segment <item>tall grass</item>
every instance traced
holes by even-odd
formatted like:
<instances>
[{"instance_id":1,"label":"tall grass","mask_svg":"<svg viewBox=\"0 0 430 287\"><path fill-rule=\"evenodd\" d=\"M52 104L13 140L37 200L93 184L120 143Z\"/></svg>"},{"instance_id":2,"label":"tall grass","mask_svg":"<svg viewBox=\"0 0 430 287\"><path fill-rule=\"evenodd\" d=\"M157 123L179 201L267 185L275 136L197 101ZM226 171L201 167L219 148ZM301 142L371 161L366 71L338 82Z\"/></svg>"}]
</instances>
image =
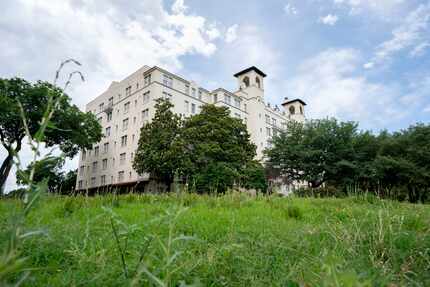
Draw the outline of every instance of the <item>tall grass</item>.
<instances>
[{"instance_id":1,"label":"tall grass","mask_svg":"<svg viewBox=\"0 0 430 287\"><path fill-rule=\"evenodd\" d=\"M376 199L370 202L363 198L329 199L316 199L261 197L252 197L235 193L222 196L213 196L188 194L148 195L131 194L107 197L97 196L90 198L78 196L72 198L55 196L47 197L28 217L27 224L36 228L45 227L50 231L50 236L34 237L24 242L24 253L31 268L42 268L30 275L29 286L195 286L429 286L430 279L430 206L414 205ZM18 203L11 201L0 204L0 220L6 215L6 211Z\"/></svg>"},{"instance_id":2,"label":"tall grass","mask_svg":"<svg viewBox=\"0 0 430 287\"><path fill-rule=\"evenodd\" d=\"M21 103L18 101L22 123L24 127L26 137L32 153L32 160L30 164L32 167L28 173L22 168L20 157L16 152L14 155L14 164L24 183L27 187L18 208L14 209L14 213L8 216L9 225L7 227L7 235L3 252L0 258L0 285L9 286L19 286L25 282L29 276L30 272L33 268L26 266L27 258L21 255L21 247L24 240L34 236L44 234L44 229L33 229L25 228L25 222L28 215L34 208L43 193L47 191L47 183L48 179L40 182L35 182L34 178L36 163L41 158L40 148L44 140L45 133L55 112L58 108L61 101L64 96L64 92L70 84L74 75L79 75L82 80L84 79L80 71L75 71L70 73L62 89L62 93L56 96L53 90L48 90L49 93L45 111L39 125L37 132L33 135L30 131L27 118ZM56 89L61 72L65 65L72 63L80 65L76 60L70 59L61 63L55 74L53 85Z\"/></svg>"}]
</instances>

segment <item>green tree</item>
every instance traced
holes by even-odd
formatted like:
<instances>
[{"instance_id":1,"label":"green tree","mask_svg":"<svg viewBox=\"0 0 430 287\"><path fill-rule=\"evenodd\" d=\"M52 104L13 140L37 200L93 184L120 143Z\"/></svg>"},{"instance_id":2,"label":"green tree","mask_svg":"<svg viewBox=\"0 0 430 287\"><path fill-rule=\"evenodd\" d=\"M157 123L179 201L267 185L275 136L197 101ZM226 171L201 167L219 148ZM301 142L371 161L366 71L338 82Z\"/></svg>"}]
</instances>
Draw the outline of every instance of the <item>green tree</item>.
<instances>
[{"instance_id":1,"label":"green tree","mask_svg":"<svg viewBox=\"0 0 430 287\"><path fill-rule=\"evenodd\" d=\"M64 174L62 170L65 160L61 157L49 156L39 161L35 162L34 167L34 175L33 179L37 182L41 182L47 179L48 191L52 193L56 193L60 191L62 184L64 180ZM30 164L25 171L19 171L17 174L17 184L25 184L25 178L28 178L28 174L30 173L33 168L33 164ZM24 175L27 174L27 176Z\"/></svg>"},{"instance_id":2,"label":"green tree","mask_svg":"<svg viewBox=\"0 0 430 287\"><path fill-rule=\"evenodd\" d=\"M140 174L149 173L151 178L166 183L170 187L173 182L175 175L182 165L183 151L183 145L181 144L179 136L182 124L181 117L171 111L173 106L167 99L160 98L156 100L156 110L155 115L151 122L144 125L141 129L140 136L136 153L133 163L133 168Z\"/></svg>"},{"instance_id":3,"label":"green tree","mask_svg":"<svg viewBox=\"0 0 430 287\"><path fill-rule=\"evenodd\" d=\"M247 163L242 171L242 177L241 186L247 189L254 189L261 192L266 193L268 186L266 178L265 168L260 162L256 161L251 161Z\"/></svg>"},{"instance_id":4,"label":"green tree","mask_svg":"<svg viewBox=\"0 0 430 287\"><path fill-rule=\"evenodd\" d=\"M353 140L357 132L357 124L352 122L339 122L335 119L325 119L321 120L311 120L303 124L298 122L293 121L288 124L286 132L282 132L272 140L272 148L265 151L268 161L268 167L272 169L278 169L282 175L286 177L290 181L298 180L303 181L307 181L311 187L316 188L328 181L342 182L352 174L356 169L354 163Z\"/></svg>"},{"instance_id":5,"label":"green tree","mask_svg":"<svg viewBox=\"0 0 430 287\"><path fill-rule=\"evenodd\" d=\"M47 147L59 146L66 156L72 157L81 149L86 149L91 148L93 143L98 142L102 136L101 128L94 115L81 112L77 106L70 104L70 98L66 95L58 88L46 82L39 82L32 84L21 78L13 78L11 79L0 79L0 139L3 146L7 150L7 155L0 168L0 189L2 190L9 174L13 163L13 156L21 150L22 146L22 142L26 134L21 114L25 114L27 126L29 131L32 136L37 138L45 143ZM37 134L41 120L46 114L46 105L51 94L54 98L61 97L48 127L44 134Z\"/></svg>"},{"instance_id":6,"label":"green tree","mask_svg":"<svg viewBox=\"0 0 430 287\"><path fill-rule=\"evenodd\" d=\"M232 118L227 107L217 107L213 105L206 105L201 108L200 113L189 118L185 121L183 130L181 136L185 152L184 162L181 171L186 177L189 184L194 187L199 192L224 192L236 183L239 184L244 170L256 155L256 146L250 142L250 136L245 125L240 119Z\"/></svg>"}]
</instances>

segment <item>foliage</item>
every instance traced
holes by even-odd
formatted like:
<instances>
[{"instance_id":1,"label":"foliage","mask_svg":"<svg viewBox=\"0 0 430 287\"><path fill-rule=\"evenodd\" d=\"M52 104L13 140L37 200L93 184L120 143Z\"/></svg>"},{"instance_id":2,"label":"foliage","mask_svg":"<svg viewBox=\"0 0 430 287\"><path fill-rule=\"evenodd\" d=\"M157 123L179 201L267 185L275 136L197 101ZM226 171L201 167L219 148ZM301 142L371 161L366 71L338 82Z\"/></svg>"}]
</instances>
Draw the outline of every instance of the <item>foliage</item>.
<instances>
[{"instance_id":1,"label":"foliage","mask_svg":"<svg viewBox=\"0 0 430 287\"><path fill-rule=\"evenodd\" d=\"M216 107L212 105L203 106L200 113L183 120L170 109L174 106L166 99L157 99L155 118L151 122L142 126L139 144L133 164L134 169L140 174L147 172L153 178L169 185L173 182L175 175L183 179L189 186L191 190L199 192L224 192L235 184L243 184L250 188L254 188L265 191L266 185L261 165L253 161L255 154L255 147L250 141L246 127L241 120L230 117L228 109L224 107Z\"/></svg>"},{"instance_id":2,"label":"foliage","mask_svg":"<svg viewBox=\"0 0 430 287\"><path fill-rule=\"evenodd\" d=\"M379 196L402 200L406 199L412 202L427 202L430 198L430 135L430 125L418 124L407 129L391 134L384 130L377 136L367 131L359 132L355 123L345 123L339 122L334 119L308 121L304 124L293 122L289 124L287 132L282 133L273 139L273 148L266 151L269 161L269 168L276 171L289 180L305 180L314 188L325 184L336 188L336 196L360 192L373 192ZM314 195L321 192L313 191Z\"/></svg>"},{"instance_id":3,"label":"foliage","mask_svg":"<svg viewBox=\"0 0 430 287\"><path fill-rule=\"evenodd\" d=\"M76 170L65 173L62 170L64 163L64 157L48 156L36 162L29 165L26 170L21 171L17 172L17 184L25 184L25 178L34 170L33 178L35 182L40 182L47 179L48 191L52 193L69 194L74 190L76 182L77 172Z\"/></svg>"},{"instance_id":4,"label":"foliage","mask_svg":"<svg viewBox=\"0 0 430 287\"><path fill-rule=\"evenodd\" d=\"M249 164L248 162L242 172L241 185L242 186L247 189L253 189L266 193L268 186L266 178L265 170L263 166L260 162L256 161L250 161Z\"/></svg>"},{"instance_id":5,"label":"foliage","mask_svg":"<svg viewBox=\"0 0 430 287\"><path fill-rule=\"evenodd\" d=\"M42 142L48 147L58 146L67 156L72 157L81 149L91 148L93 143L99 141L102 135L101 128L94 115L81 112L78 107L70 103L71 99L58 87L54 84L40 81L34 84L20 78L12 78L10 79L0 79L0 138L3 146L7 152L7 156L4 160L0 170L0 186L3 187L8 176L13 163L13 157L21 150L23 138L28 134ZM48 102L54 103L53 112L43 134L40 133L40 124L46 115ZM25 125L21 118L24 113L26 121ZM70 76L65 86L65 88L70 84Z\"/></svg>"},{"instance_id":6,"label":"foliage","mask_svg":"<svg viewBox=\"0 0 430 287\"><path fill-rule=\"evenodd\" d=\"M4 241L3 251L0 257L0 286L19 286L29 278L31 269L26 266L28 258L22 255L21 245L27 240L44 233L42 229L28 230L25 226L26 220L38 202L40 198L48 189L48 178L36 180L35 173L39 161L40 153L40 146L49 130L52 118L64 99L68 99L61 90L56 88L56 84L63 66L69 63L74 63L80 65L77 61L71 59L62 62L56 73L53 89L61 91L57 94L48 90L45 92L49 95L46 99L44 110L39 121L32 132L31 115L27 114L20 99L20 92L26 93L29 91L9 90L6 84L6 92L11 94L8 95L16 98L17 112L20 117L16 119L22 124L23 128L22 132L27 138L32 154L32 159L29 170L26 173L22 168L20 159L17 153L17 149L19 150L23 136L18 140L13 138L14 132L8 134L11 130L5 129L0 132L2 144L8 148L9 155L5 161L11 161L10 156L14 158L16 167L22 183L27 186L27 189L21 191L23 195L18 195L20 204L11 217L3 221L8 223L4 229ZM63 90L69 85L73 75L78 74L83 78L79 71L70 73ZM2 170L2 176L7 175L11 167L8 162L6 168ZM7 146L7 142L11 140L15 141L16 147ZM3 120L13 117L13 114L5 114ZM5 89L2 89L1 100L5 100ZM11 102L9 104L13 105L15 103ZM19 130L14 131L18 134ZM19 124L15 127L19 128ZM28 98L23 97L24 100Z\"/></svg>"},{"instance_id":7,"label":"foliage","mask_svg":"<svg viewBox=\"0 0 430 287\"><path fill-rule=\"evenodd\" d=\"M181 139L183 142L185 151L184 162L180 172L185 175L188 181L197 192L224 192L229 188L233 187L234 183L239 183L239 180L247 165L252 161L256 154L256 146L250 142L250 136L244 123L239 119L230 117L230 113L227 107L217 107L213 105L203 105L200 113L189 118L184 123L184 127L181 133Z\"/></svg>"},{"instance_id":8,"label":"foliage","mask_svg":"<svg viewBox=\"0 0 430 287\"><path fill-rule=\"evenodd\" d=\"M38 286L160 286L159 281L168 286L185 286L193 283L197 286L429 286L430 207L426 205L414 205L375 198L348 197L343 199L252 197L241 194L216 195L174 194L157 195L145 194L117 195L119 203L116 207L106 201L106 196L88 197L84 196L66 197L48 194L28 216L24 228L33 230L42 228L49 231L49 236L39 236L27 238L20 247L21 255L27 258L25 268L37 268L28 278L27 285ZM19 206L18 201L10 199L0 201L0 221L4 227L11 210ZM114 223L122 251L118 251L118 245L112 230L111 217ZM124 256L129 276L124 276L121 252ZM0 238L4 239L7 235L7 229L0 227ZM0 248L6 245L6 240L0 240ZM186 210L177 215L187 205Z\"/></svg>"},{"instance_id":9,"label":"foliage","mask_svg":"<svg viewBox=\"0 0 430 287\"><path fill-rule=\"evenodd\" d=\"M156 110L155 115L151 122L144 125L141 129L139 142L133 163L133 168L140 174L147 172L152 178L166 183L170 186L174 179L175 174L181 166L182 158L182 146L178 141L178 139L182 123L181 118L170 109L174 106L166 99L158 98L155 106Z\"/></svg>"}]
</instances>

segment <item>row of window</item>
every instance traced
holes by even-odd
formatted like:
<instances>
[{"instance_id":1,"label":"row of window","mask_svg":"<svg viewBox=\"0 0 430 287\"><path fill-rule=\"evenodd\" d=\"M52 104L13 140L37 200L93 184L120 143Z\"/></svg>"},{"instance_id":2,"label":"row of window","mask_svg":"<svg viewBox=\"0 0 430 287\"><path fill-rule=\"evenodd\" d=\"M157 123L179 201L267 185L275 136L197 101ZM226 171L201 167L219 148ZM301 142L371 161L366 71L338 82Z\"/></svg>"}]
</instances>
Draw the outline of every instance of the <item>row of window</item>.
<instances>
[{"instance_id":1,"label":"row of window","mask_svg":"<svg viewBox=\"0 0 430 287\"><path fill-rule=\"evenodd\" d=\"M128 139L128 135L125 135L121 137L121 147L126 147L127 145ZM109 142L107 142L103 144L103 154L105 154L109 152ZM99 156L99 152L100 150L99 146L95 146L94 149L94 155L95 157ZM87 150L83 150L82 153L82 160L86 160L87 154ZM132 138L132 142L136 141L135 140L135 136L133 133ZM93 150L88 150L88 156L91 156L91 151ZM116 148L116 140L114 143L114 148Z\"/></svg>"},{"instance_id":2,"label":"row of window","mask_svg":"<svg viewBox=\"0 0 430 287\"><path fill-rule=\"evenodd\" d=\"M90 166L81 165L79 169L79 175L82 176L85 174L85 170L87 170L87 172L90 172ZM127 159L126 158L126 154L125 152L120 154L119 161L119 165L121 166L125 164ZM93 161L91 167L91 172L95 174L98 170L99 164L98 166L98 161ZM108 158L104 158L106 159L102 159L102 169L103 171L107 170L108 166ZM116 166L115 165L115 158L112 158L112 167ZM132 161L134 157L134 153L129 154L131 155L129 160Z\"/></svg>"},{"instance_id":3,"label":"row of window","mask_svg":"<svg viewBox=\"0 0 430 287\"><path fill-rule=\"evenodd\" d=\"M124 181L125 177L125 171L119 171L117 177L117 182L120 183ZM102 186L107 184L106 177L106 175L101 175L100 178L100 185ZM90 182L90 187L95 187L97 184L97 178L95 177L91 177ZM78 183L78 189L82 189L86 187L87 186L84 186L84 182L83 180L79 180ZM113 184L114 182L114 178L115 177L111 176L111 180L110 184ZM131 171L130 173L129 171L129 177L131 180L132 175ZM85 185L87 184L87 181L85 181Z\"/></svg>"}]
</instances>

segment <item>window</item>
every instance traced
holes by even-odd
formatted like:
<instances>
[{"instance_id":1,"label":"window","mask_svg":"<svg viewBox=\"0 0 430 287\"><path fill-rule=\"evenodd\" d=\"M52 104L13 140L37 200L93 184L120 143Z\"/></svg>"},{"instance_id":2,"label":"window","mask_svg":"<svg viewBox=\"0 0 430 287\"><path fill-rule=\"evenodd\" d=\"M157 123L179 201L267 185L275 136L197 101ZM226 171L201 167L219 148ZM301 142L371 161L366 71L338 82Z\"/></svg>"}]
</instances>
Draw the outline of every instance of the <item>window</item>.
<instances>
[{"instance_id":1,"label":"window","mask_svg":"<svg viewBox=\"0 0 430 287\"><path fill-rule=\"evenodd\" d=\"M102 162L102 169L105 170L107 169L108 159L103 159Z\"/></svg>"},{"instance_id":2,"label":"window","mask_svg":"<svg viewBox=\"0 0 430 287\"><path fill-rule=\"evenodd\" d=\"M187 83L185 86L185 92L188 96L190 92L190 87Z\"/></svg>"},{"instance_id":3,"label":"window","mask_svg":"<svg viewBox=\"0 0 430 287\"><path fill-rule=\"evenodd\" d=\"M97 121L101 124L102 122L102 117L98 117Z\"/></svg>"},{"instance_id":4,"label":"window","mask_svg":"<svg viewBox=\"0 0 430 287\"><path fill-rule=\"evenodd\" d=\"M184 102L184 107L185 113L189 113L189 102L187 101Z\"/></svg>"},{"instance_id":5,"label":"window","mask_svg":"<svg viewBox=\"0 0 430 287\"><path fill-rule=\"evenodd\" d=\"M273 136L277 136L277 130L275 129L273 129Z\"/></svg>"},{"instance_id":6,"label":"window","mask_svg":"<svg viewBox=\"0 0 430 287\"><path fill-rule=\"evenodd\" d=\"M100 183L101 185L105 185L106 183L106 176L104 175L102 175L100 179Z\"/></svg>"},{"instance_id":7,"label":"window","mask_svg":"<svg viewBox=\"0 0 430 287\"><path fill-rule=\"evenodd\" d=\"M91 186L95 186L96 184L96 177L92 177L91 180Z\"/></svg>"},{"instance_id":8,"label":"window","mask_svg":"<svg viewBox=\"0 0 430 287\"><path fill-rule=\"evenodd\" d=\"M271 136L271 130L268 126L266 129L266 134L267 136Z\"/></svg>"},{"instance_id":9,"label":"window","mask_svg":"<svg viewBox=\"0 0 430 287\"><path fill-rule=\"evenodd\" d=\"M295 107L294 106L290 106L289 109L290 114L293 115L295 114Z\"/></svg>"},{"instance_id":10,"label":"window","mask_svg":"<svg viewBox=\"0 0 430 287\"><path fill-rule=\"evenodd\" d=\"M241 119L240 114L236 113L234 114L236 118L240 119L240 117Z\"/></svg>"},{"instance_id":11,"label":"window","mask_svg":"<svg viewBox=\"0 0 430 287\"><path fill-rule=\"evenodd\" d=\"M78 188L81 189L83 188L83 182L81 179L78 183Z\"/></svg>"},{"instance_id":12,"label":"window","mask_svg":"<svg viewBox=\"0 0 430 287\"><path fill-rule=\"evenodd\" d=\"M234 103L236 108L240 108L240 99L237 97L234 98Z\"/></svg>"},{"instance_id":13,"label":"window","mask_svg":"<svg viewBox=\"0 0 430 287\"><path fill-rule=\"evenodd\" d=\"M92 163L92 171L93 173L97 172L97 168L98 162L96 161Z\"/></svg>"},{"instance_id":14,"label":"window","mask_svg":"<svg viewBox=\"0 0 430 287\"><path fill-rule=\"evenodd\" d=\"M244 104L244 111L247 112L247 104Z\"/></svg>"},{"instance_id":15,"label":"window","mask_svg":"<svg viewBox=\"0 0 430 287\"><path fill-rule=\"evenodd\" d=\"M132 143L134 143L135 137L134 133L132 136Z\"/></svg>"},{"instance_id":16,"label":"window","mask_svg":"<svg viewBox=\"0 0 430 287\"><path fill-rule=\"evenodd\" d=\"M265 115L266 123L270 123L270 116L269 115Z\"/></svg>"},{"instance_id":17,"label":"window","mask_svg":"<svg viewBox=\"0 0 430 287\"><path fill-rule=\"evenodd\" d=\"M127 135L123 136L121 138L121 147L125 147L127 144Z\"/></svg>"},{"instance_id":18,"label":"window","mask_svg":"<svg viewBox=\"0 0 430 287\"><path fill-rule=\"evenodd\" d=\"M172 94L168 93L165 91L163 91L163 95L165 99L171 100L172 96Z\"/></svg>"},{"instance_id":19,"label":"window","mask_svg":"<svg viewBox=\"0 0 430 287\"><path fill-rule=\"evenodd\" d=\"M120 153L120 163L118 164L123 165L124 165L126 160L126 153L122 153L121 155Z\"/></svg>"},{"instance_id":20,"label":"window","mask_svg":"<svg viewBox=\"0 0 430 287\"><path fill-rule=\"evenodd\" d=\"M109 143L104 143L103 150L104 154L108 153L109 147Z\"/></svg>"},{"instance_id":21,"label":"window","mask_svg":"<svg viewBox=\"0 0 430 287\"><path fill-rule=\"evenodd\" d=\"M124 114L128 113L129 111L130 106L130 102L128 102L124 104Z\"/></svg>"},{"instance_id":22,"label":"window","mask_svg":"<svg viewBox=\"0 0 430 287\"><path fill-rule=\"evenodd\" d=\"M191 105L191 113L194 114L196 113L196 106L193 102Z\"/></svg>"},{"instance_id":23,"label":"window","mask_svg":"<svg viewBox=\"0 0 430 287\"><path fill-rule=\"evenodd\" d=\"M118 94L118 99L121 100L122 96L121 94Z\"/></svg>"},{"instance_id":24,"label":"window","mask_svg":"<svg viewBox=\"0 0 430 287\"><path fill-rule=\"evenodd\" d=\"M149 115L149 109L146 109L142 111L142 120L148 119Z\"/></svg>"},{"instance_id":25,"label":"window","mask_svg":"<svg viewBox=\"0 0 430 287\"><path fill-rule=\"evenodd\" d=\"M129 120L127 117L125 120L124 118L122 125L122 129L123 131L127 130L128 126Z\"/></svg>"},{"instance_id":26,"label":"window","mask_svg":"<svg viewBox=\"0 0 430 287\"><path fill-rule=\"evenodd\" d=\"M136 98L135 103L135 107L137 107L137 104L138 102Z\"/></svg>"},{"instance_id":27,"label":"window","mask_svg":"<svg viewBox=\"0 0 430 287\"><path fill-rule=\"evenodd\" d=\"M122 182L124 179L124 171L119 171L118 174L118 182Z\"/></svg>"},{"instance_id":28,"label":"window","mask_svg":"<svg viewBox=\"0 0 430 287\"><path fill-rule=\"evenodd\" d=\"M79 170L79 174L80 176L84 175L85 170L85 166L83 166L85 165L81 166Z\"/></svg>"},{"instance_id":29,"label":"window","mask_svg":"<svg viewBox=\"0 0 430 287\"><path fill-rule=\"evenodd\" d=\"M144 85L146 86L150 84L151 82L151 74L147 74L149 75L144 76Z\"/></svg>"},{"instance_id":30,"label":"window","mask_svg":"<svg viewBox=\"0 0 430 287\"><path fill-rule=\"evenodd\" d=\"M218 101L217 94L214 94L213 99L214 103L216 103Z\"/></svg>"},{"instance_id":31,"label":"window","mask_svg":"<svg viewBox=\"0 0 430 287\"><path fill-rule=\"evenodd\" d=\"M150 92L148 91L144 93L143 96L143 104L145 104L149 103L150 99Z\"/></svg>"},{"instance_id":32,"label":"window","mask_svg":"<svg viewBox=\"0 0 430 287\"><path fill-rule=\"evenodd\" d=\"M198 99L201 100L202 100L202 92L200 89L198 92Z\"/></svg>"},{"instance_id":33,"label":"window","mask_svg":"<svg viewBox=\"0 0 430 287\"><path fill-rule=\"evenodd\" d=\"M300 114L303 114L303 108L304 107L300 106Z\"/></svg>"},{"instance_id":34,"label":"window","mask_svg":"<svg viewBox=\"0 0 430 287\"><path fill-rule=\"evenodd\" d=\"M230 106L231 102L231 96L226 94L225 93L224 98L225 103L229 104Z\"/></svg>"},{"instance_id":35,"label":"window","mask_svg":"<svg viewBox=\"0 0 430 287\"><path fill-rule=\"evenodd\" d=\"M165 86L172 87L173 85L173 78L165 74L163 74L163 83Z\"/></svg>"},{"instance_id":36,"label":"window","mask_svg":"<svg viewBox=\"0 0 430 287\"><path fill-rule=\"evenodd\" d=\"M111 111L107 113L107 122L110 122L112 119L112 111Z\"/></svg>"},{"instance_id":37,"label":"window","mask_svg":"<svg viewBox=\"0 0 430 287\"><path fill-rule=\"evenodd\" d=\"M131 86L128 86L125 91L125 95L128 96L131 94Z\"/></svg>"},{"instance_id":38,"label":"window","mask_svg":"<svg viewBox=\"0 0 430 287\"><path fill-rule=\"evenodd\" d=\"M94 149L94 156L96 156L96 158L99 154L99 146L96 146Z\"/></svg>"},{"instance_id":39,"label":"window","mask_svg":"<svg viewBox=\"0 0 430 287\"><path fill-rule=\"evenodd\" d=\"M277 124L277 120L274 118L272 118L272 122L273 126L276 126Z\"/></svg>"},{"instance_id":40,"label":"window","mask_svg":"<svg viewBox=\"0 0 430 287\"><path fill-rule=\"evenodd\" d=\"M105 130L105 136L108 137L111 135L111 127L107 127Z\"/></svg>"},{"instance_id":41,"label":"window","mask_svg":"<svg viewBox=\"0 0 430 287\"><path fill-rule=\"evenodd\" d=\"M114 99L112 96L110 99L109 97L108 104L109 106L113 106L113 99Z\"/></svg>"},{"instance_id":42,"label":"window","mask_svg":"<svg viewBox=\"0 0 430 287\"><path fill-rule=\"evenodd\" d=\"M86 158L86 151L84 150L82 150L82 160L85 160Z\"/></svg>"},{"instance_id":43,"label":"window","mask_svg":"<svg viewBox=\"0 0 430 287\"><path fill-rule=\"evenodd\" d=\"M192 97L194 97L195 99L196 95L196 89L194 88L192 88Z\"/></svg>"},{"instance_id":44,"label":"window","mask_svg":"<svg viewBox=\"0 0 430 287\"><path fill-rule=\"evenodd\" d=\"M249 87L250 83L249 77L245 76L247 77L244 77L243 82L245 86L245 87Z\"/></svg>"},{"instance_id":45,"label":"window","mask_svg":"<svg viewBox=\"0 0 430 287\"><path fill-rule=\"evenodd\" d=\"M101 103L99 106L99 110L101 113L104 109L104 103Z\"/></svg>"},{"instance_id":46,"label":"window","mask_svg":"<svg viewBox=\"0 0 430 287\"><path fill-rule=\"evenodd\" d=\"M261 85L259 77L256 77L256 83L258 88L261 88Z\"/></svg>"},{"instance_id":47,"label":"window","mask_svg":"<svg viewBox=\"0 0 430 287\"><path fill-rule=\"evenodd\" d=\"M136 83L136 90L140 89L139 88L139 83Z\"/></svg>"}]
</instances>

